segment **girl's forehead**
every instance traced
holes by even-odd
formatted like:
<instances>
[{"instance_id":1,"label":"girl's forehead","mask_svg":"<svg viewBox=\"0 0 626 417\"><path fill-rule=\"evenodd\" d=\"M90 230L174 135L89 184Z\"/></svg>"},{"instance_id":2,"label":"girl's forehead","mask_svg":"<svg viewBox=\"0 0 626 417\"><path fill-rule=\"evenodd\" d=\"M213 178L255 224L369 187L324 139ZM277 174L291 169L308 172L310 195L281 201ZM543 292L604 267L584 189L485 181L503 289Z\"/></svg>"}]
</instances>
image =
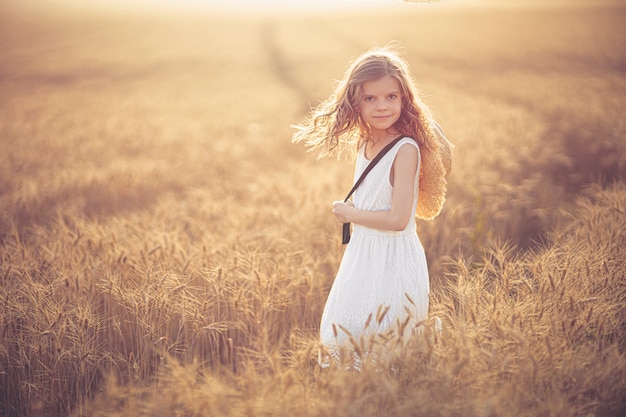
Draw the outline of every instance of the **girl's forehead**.
<instances>
[{"instance_id":1,"label":"girl's forehead","mask_svg":"<svg viewBox=\"0 0 626 417\"><path fill-rule=\"evenodd\" d=\"M397 79L388 75L374 80L369 80L362 83L361 89L364 94L383 92L400 91L400 85Z\"/></svg>"}]
</instances>

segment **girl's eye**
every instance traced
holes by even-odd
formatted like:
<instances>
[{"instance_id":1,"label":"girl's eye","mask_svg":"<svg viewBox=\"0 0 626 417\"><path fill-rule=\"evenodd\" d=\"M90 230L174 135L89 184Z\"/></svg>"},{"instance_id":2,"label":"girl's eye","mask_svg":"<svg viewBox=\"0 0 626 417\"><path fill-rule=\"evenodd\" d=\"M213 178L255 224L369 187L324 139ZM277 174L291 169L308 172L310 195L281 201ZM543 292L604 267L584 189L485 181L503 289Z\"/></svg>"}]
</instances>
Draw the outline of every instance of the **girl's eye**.
<instances>
[{"instance_id":1,"label":"girl's eye","mask_svg":"<svg viewBox=\"0 0 626 417\"><path fill-rule=\"evenodd\" d=\"M364 96L364 101L373 101L374 98L370 96L366 96L365 98Z\"/></svg>"},{"instance_id":2,"label":"girl's eye","mask_svg":"<svg viewBox=\"0 0 626 417\"><path fill-rule=\"evenodd\" d=\"M391 100L396 99L398 96L395 94L391 94L393 95L390 95L387 97Z\"/></svg>"}]
</instances>

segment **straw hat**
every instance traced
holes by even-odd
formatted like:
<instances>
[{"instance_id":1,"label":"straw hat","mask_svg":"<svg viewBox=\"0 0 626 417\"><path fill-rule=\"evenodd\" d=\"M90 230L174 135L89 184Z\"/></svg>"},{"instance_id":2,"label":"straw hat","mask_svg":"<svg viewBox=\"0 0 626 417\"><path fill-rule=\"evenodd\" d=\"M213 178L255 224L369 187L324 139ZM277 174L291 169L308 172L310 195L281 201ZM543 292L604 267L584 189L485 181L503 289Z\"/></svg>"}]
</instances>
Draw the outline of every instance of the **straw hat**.
<instances>
[{"instance_id":1,"label":"straw hat","mask_svg":"<svg viewBox=\"0 0 626 417\"><path fill-rule=\"evenodd\" d=\"M428 135L428 146L421 150L422 175L419 184L419 194L416 212L416 216L422 219L429 220L433 219L440 213L444 203L447 190L447 178L451 171L453 144L449 142L441 126L433 120L430 126L430 135Z\"/></svg>"}]
</instances>

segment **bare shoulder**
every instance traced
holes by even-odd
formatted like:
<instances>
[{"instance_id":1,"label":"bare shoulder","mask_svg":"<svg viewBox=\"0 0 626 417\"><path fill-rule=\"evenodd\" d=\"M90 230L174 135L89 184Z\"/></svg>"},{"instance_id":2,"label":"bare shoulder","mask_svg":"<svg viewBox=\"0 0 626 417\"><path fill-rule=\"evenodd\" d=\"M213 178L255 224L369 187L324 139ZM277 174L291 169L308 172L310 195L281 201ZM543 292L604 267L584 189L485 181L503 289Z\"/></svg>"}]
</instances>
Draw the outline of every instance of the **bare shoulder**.
<instances>
[{"instance_id":1,"label":"bare shoulder","mask_svg":"<svg viewBox=\"0 0 626 417\"><path fill-rule=\"evenodd\" d=\"M418 164L419 156L419 151L416 143L414 144L408 142L401 145L397 152L393 166L394 165L395 170L405 171L408 173L415 173Z\"/></svg>"},{"instance_id":2,"label":"bare shoulder","mask_svg":"<svg viewBox=\"0 0 626 417\"><path fill-rule=\"evenodd\" d=\"M419 149L417 143L405 142L407 143L402 144L398 150L396 157L396 161L400 160L405 161L409 161L413 160L417 161L419 153Z\"/></svg>"},{"instance_id":3,"label":"bare shoulder","mask_svg":"<svg viewBox=\"0 0 626 417\"><path fill-rule=\"evenodd\" d=\"M419 158L419 151L417 145L408 142L401 145L395 157L390 174L390 184L395 187L396 177L399 184L403 184L408 187L411 184L417 170Z\"/></svg>"}]
</instances>

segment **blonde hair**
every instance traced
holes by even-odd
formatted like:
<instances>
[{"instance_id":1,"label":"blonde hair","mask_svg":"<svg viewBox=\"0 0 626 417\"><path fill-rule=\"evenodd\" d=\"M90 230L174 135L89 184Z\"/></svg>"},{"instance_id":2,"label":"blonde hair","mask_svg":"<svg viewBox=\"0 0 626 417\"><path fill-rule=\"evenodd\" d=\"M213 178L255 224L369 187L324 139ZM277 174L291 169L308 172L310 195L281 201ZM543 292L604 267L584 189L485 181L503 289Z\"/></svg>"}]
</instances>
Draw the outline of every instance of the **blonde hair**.
<instances>
[{"instance_id":1,"label":"blonde hair","mask_svg":"<svg viewBox=\"0 0 626 417\"><path fill-rule=\"evenodd\" d=\"M429 109L419 98L407 64L401 57L394 44L383 47L370 49L352 63L330 97L313 110L304 123L294 127L298 130L293 136L293 142L304 141L309 150L318 152L319 157L329 156L335 153L340 154L356 142L357 148L369 140L370 132L369 126L364 122L357 110L361 98L363 82L374 81L389 75L397 81L401 91L401 115L393 127L397 132L416 141L420 149L422 161L421 168L420 191L416 215L421 218L431 219L438 215L443 205L447 186L446 177L450 168L444 166L443 157L449 156L451 145L447 140L442 141L438 130L433 124ZM441 148L447 145L447 150Z\"/></svg>"}]
</instances>

